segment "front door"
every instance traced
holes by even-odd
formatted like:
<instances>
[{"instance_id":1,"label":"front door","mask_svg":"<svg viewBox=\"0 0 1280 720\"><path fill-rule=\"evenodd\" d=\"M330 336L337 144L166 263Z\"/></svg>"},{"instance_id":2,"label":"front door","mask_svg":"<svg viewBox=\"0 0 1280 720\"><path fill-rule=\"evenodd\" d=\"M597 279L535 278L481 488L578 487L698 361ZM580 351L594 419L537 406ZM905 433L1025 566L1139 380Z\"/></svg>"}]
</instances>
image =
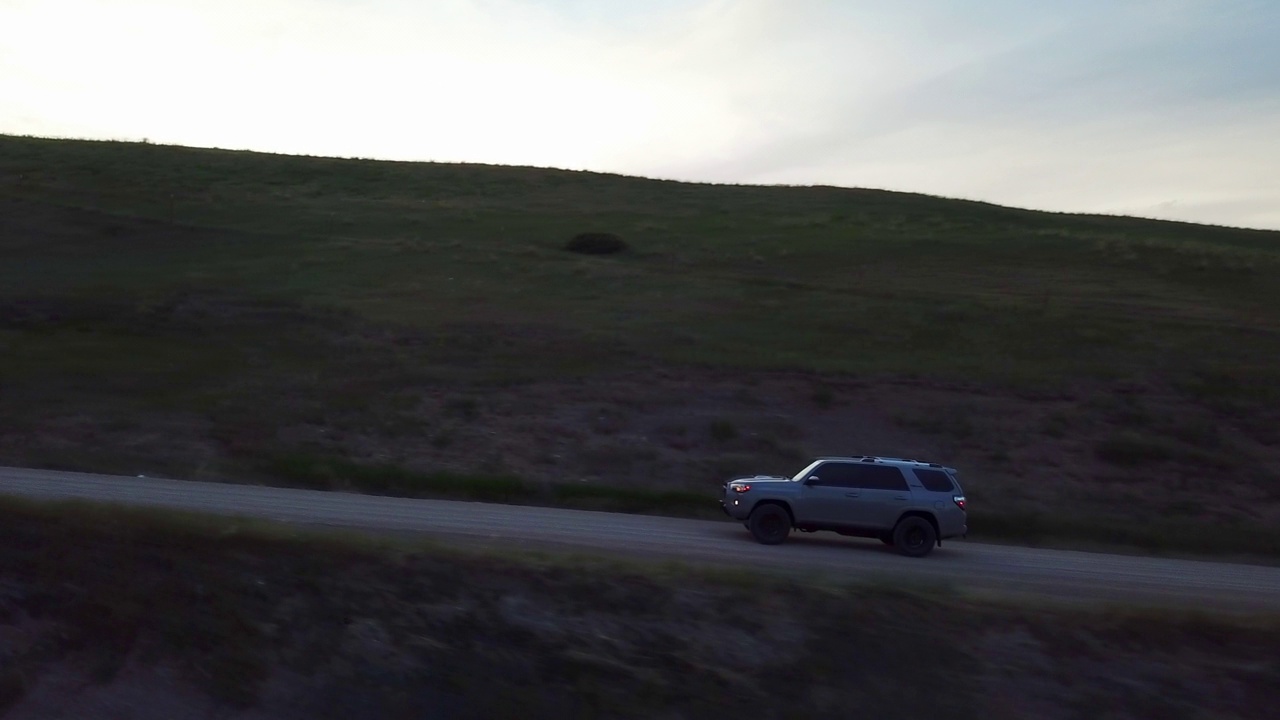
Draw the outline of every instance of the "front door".
<instances>
[{"instance_id":1,"label":"front door","mask_svg":"<svg viewBox=\"0 0 1280 720\"><path fill-rule=\"evenodd\" d=\"M856 467L852 462L830 461L820 465L808 474L797 502L797 517L801 525L810 524L832 526L847 526L857 524L855 519L860 513L858 505L860 490L853 486L856 478Z\"/></svg>"}]
</instances>

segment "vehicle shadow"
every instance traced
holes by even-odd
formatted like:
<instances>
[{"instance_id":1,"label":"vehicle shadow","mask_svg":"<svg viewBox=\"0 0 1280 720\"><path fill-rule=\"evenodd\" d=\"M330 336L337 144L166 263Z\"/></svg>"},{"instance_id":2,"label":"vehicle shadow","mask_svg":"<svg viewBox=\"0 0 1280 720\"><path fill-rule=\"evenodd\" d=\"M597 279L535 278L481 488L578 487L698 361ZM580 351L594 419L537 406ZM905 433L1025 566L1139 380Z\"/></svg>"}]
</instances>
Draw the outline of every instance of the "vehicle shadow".
<instances>
[{"instance_id":1,"label":"vehicle shadow","mask_svg":"<svg viewBox=\"0 0 1280 720\"><path fill-rule=\"evenodd\" d=\"M877 556L904 557L895 548L873 538L849 537L830 532L805 533L796 531L790 534L783 545L774 547L797 546L816 548L827 548ZM723 528L717 534L727 540L765 547L757 542L748 531L737 524ZM951 555L956 552L955 541L944 541L943 547L935 547L928 557Z\"/></svg>"}]
</instances>

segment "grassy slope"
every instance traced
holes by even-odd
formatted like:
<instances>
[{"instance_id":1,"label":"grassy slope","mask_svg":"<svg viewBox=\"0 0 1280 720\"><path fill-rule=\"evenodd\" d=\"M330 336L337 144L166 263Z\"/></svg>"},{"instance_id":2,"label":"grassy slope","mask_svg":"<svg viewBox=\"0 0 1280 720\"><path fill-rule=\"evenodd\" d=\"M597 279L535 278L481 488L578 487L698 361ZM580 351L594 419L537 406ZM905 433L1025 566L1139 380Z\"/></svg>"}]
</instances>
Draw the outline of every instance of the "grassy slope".
<instances>
[{"instance_id":1,"label":"grassy slope","mask_svg":"<svg viewBox=\"0 0 1280 720\"><path fill-rule=\"evenodd\" d=\"M353 711L387 717L726 717L838 717L855 705L879 717L1087 718L1102 708L1113 718L1270 718L1280 680L1276 618L1222 618L1130 608L1072 609L969 600L935 590L930 593L721 575L675 566L659 567L503 553L501 557L207 518L85 507L56 508L10 503L0 512L0 709L16 717L101 716L133 697L173 714L237 718L253 707L261 717L350 717Z\"/></svg>"},{"instance_id":2,"label":"grassy slope","mask_svg":"<svg viewBox=\"0 0 1280 720\"><path fill-rule=\"evenodd\" d=\"M396 460L383 446L422 437L418 466L429 469L432 453L463 445L455 428L418 413L423 397L440 388L520 386L534 381L712 369L749 384L760 370L800 370L812 377L978 384L1014 394L1025 408L1084 382L1080 406L1109 403L1118 383L1142 382L1176 389L1179 405L1098 410L1123 419L1119 430L1081 451L1122 469L1247 478L1247 493L1229 515L1235 521L1260 521L1247 506L1278 497L1272 456L1280 335L1280 234L1120 218L1056 215L913 195L860 190L707 186L551 170L306 158L140 145L0 137L0 302L5 310L0 323L0 421L24 441L3 451L8 461L91 469L134 468L122 437L174 454L170 472L187 475L211 466L321 482L343 463ZM371 449L356 456L349 446L319 456L280 451L283 429L304 426L359 436ZM586 228L618 232L636 251L610 259L577 257L559 249L567 237ZM971 445L968 414L950 409L928 421ZM1189 403L1213 413L1169 428L1142 415L1180 415ZM497 448L467 472L512 474ZM442 400L441 417L470 417L474 399ZM1045 432L1082 432L1093 416L1082 413ZM989 509L1013 513L1014 501L991 491ZM1142 499L1104 492L1110 507ZM778 455L793 465L803 451L782 447ZM1239 455L1242 466L1213 459Z\"/></svg>"},{"instance_id":3,"label":"grassy slope","mask_svg":"<svg viewBox=\"0 0 1280 720\"><path fill-rule=\"evenodd\" d=\"M1272 281L1280 249L1277 234L1125 219L1062 216L894 193L833 189L702 186L547 170L314 159L118 144L3 139L4 195L246 233L221 243L117 242L82 248L53 248L9 238L3 280L10 293L77 292L96 285L124 293L150 293L196 284L355 309L368 318L424 325L466 321L544 323L653 351L670 359L860 372L893 371L1042 379L1083 372L1120 373L1189 368L1271 371L1280 327L1280 285ZM623 261L599 264L558 251L566 237L587 227L622 233L639 251Z\"/></svg>"}]
</instances>

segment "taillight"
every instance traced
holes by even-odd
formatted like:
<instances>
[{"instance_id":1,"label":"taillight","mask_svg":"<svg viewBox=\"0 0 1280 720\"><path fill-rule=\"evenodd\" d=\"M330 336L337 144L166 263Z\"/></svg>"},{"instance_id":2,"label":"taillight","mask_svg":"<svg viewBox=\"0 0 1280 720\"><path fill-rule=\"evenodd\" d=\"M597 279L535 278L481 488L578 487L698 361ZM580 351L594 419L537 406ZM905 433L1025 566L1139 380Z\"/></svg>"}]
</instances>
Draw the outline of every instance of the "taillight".
<instances>
[{"instance_id":1,"label":"taillight","mask_svg":"<svg viewBox=\"0 0 1280 720\"><path fill-rule=\"evenodd\" d=\"M740 493L745 493L751 489L751 485L733 485L732 488L735 492Z\"/></svg>"},{"instance_id":2,"label":"taillight","mask_svg":"<svg viewBox=\"0 0 1280 720\"><path fill-rule=\"evenodd\" d=\"M953 496L953 500L955 503L962 511L966 509L966 497L959 495Z\"/></svg>"}]
</instances>

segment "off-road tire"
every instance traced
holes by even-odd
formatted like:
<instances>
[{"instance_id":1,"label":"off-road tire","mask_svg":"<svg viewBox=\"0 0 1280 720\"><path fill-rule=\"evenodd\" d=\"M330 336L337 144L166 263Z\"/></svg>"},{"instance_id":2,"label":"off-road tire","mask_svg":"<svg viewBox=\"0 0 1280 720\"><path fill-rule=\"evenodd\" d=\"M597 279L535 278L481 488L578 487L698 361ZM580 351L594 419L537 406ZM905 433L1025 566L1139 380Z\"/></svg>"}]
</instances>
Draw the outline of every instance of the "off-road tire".
<instances>
[{"instance_id":1,"label":"off-road tire","mask_svg":"<svg viewBox=\"0 0 1280 720\"><path fill-rule=\"evenodd\" d=\"M787 511L781 506L774 504L765 504L753 509L748 521L748 528L753 536L759 543L769 545L776 545L785 541L791 529L791 520Z\"/></svg>"},{"instance_id":2,"label":"off-road tire","mask_svg":"<svg viewBox=\"0 0 1280 720\"><path fill-rule=\"evenodd\" d=\"M924 557L932 551L937 542L937 534L932 524L924 518L917 516L910 516L900 520L894 529L892 536L892 544L901 554L911 557Z\"/></svg>"}]
</instances>

